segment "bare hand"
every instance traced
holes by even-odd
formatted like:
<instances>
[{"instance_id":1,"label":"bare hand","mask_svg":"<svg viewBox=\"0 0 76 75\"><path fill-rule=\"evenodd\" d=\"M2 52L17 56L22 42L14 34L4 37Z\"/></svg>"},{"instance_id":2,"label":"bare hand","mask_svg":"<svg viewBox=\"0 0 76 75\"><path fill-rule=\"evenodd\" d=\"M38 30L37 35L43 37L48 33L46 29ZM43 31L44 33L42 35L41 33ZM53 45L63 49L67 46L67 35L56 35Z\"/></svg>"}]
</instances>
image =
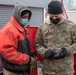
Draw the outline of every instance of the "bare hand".
<instances>
[{"instance_id":1,"label":"bare hand","mask_svg":"<svg viewBox=\"0 0 76 75\"><path fill-rule=\"evenodd\" d=\"M31 64L34 64L36 61L36 59L32 57L31 58Z\"/></svg>"}]
</instances>

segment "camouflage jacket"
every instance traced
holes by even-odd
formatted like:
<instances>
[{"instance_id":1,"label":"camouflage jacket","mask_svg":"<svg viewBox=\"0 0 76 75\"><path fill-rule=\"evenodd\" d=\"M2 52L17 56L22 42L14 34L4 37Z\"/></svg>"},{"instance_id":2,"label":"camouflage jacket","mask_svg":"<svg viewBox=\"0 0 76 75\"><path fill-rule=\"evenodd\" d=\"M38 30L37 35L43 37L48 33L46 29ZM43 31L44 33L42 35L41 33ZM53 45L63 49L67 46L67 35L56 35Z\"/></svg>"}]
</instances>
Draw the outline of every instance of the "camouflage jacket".
<instances>
[{"instance_id":1,"label":"camouflage jacket","mask_svg":"<svg viewBox=\"0 0 76 75\"><path fill-rule=\"evenodd\" d=\"M50 75L51 74L57 75L68 74L74 73L73 64L74 66L74 59L73 54L76 53L76 25L72 22L63 18L62 18L59 24L55 25L51 23L45 23L41 25L38 29L38 30L35 40L35 47L39 54L43 57L44 57L44 54L46 50L51 49L55 50L57 52L63 47L65 47L67 49L67 53L68 53L66 57L62 59L54 60L56 59L48 59L42 58L44 59L43 62L43 67L42 71L45 72L45 73Z\"/></svg>"}]
</instances>

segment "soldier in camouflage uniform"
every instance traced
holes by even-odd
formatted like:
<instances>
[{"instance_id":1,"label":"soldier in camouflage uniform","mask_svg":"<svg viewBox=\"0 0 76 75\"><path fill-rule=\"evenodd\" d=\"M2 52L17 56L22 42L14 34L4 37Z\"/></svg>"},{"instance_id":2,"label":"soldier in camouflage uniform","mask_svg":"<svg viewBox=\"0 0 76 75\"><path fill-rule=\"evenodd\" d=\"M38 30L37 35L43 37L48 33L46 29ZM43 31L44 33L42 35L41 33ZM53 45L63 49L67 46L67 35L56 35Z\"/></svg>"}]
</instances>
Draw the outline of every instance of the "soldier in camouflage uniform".
<instances>
[{"instance_id":1,"label":"soldier in camouflage uniform","mask_svg":"<svg viewBox=\"0 0 76 75\"><path fill-rule=\"evenodd\" d=\"M48 9L49 17L49 21L41 25L38 29L38 30L35 40L35 47L38 52L43 58L43 67L42 69L43 75L73 75L74 73L74 67L73 69L74 63L74 59L73 54L76 53L76 25L72 22L68 20L64 19L64 17L62 15L63 11L62 8L62 4L58 1L54 1L50 3L49 2Z\"/></svg>"}]
</instances>

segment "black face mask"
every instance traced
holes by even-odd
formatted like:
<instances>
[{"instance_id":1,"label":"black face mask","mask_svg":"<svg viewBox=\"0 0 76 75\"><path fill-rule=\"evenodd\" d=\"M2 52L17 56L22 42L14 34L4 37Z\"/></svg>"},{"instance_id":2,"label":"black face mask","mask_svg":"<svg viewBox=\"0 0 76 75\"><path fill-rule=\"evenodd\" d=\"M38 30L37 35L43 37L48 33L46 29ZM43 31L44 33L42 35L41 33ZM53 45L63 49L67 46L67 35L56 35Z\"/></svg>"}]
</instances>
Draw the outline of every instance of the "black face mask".
<instances>
[{"instance_id":1,"label":"black face mask","mask_svg":"<svg viewBox=\"0 0 76 75\"><path fill-rule=\"evenodd\" d=\"M60 18L54 19L50 17L50 21L54 24L58 24L58 23L60 20Z\"/></svg>"}]
</instances>

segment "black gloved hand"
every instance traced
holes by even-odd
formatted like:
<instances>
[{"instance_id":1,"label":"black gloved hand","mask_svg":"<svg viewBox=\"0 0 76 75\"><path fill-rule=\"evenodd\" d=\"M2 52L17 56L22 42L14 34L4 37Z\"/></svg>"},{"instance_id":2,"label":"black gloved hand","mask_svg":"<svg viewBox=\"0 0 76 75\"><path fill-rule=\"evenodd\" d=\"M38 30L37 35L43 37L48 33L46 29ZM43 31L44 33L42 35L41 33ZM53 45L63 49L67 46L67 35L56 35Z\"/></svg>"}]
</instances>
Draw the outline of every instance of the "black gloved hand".
<instances>
[{"instance_id":1,"label":"black gloved hand","mask_svg":"<svg viewBox=\"0 0 76 75\"><path fill-rule=\"evenodd\" d=\"M61 49L58 54L53 57L56 59L60 59L64 58L67 54L67 50L65 48L61 48Z\"/></svg>"},{"instance_id":2,"label":"black gloved hand","mask_svg":"<svg viewBox=\"0 0 76 75\"><path fill-rule=\"evenodd\" d=\"M44 55L46 59L47 57L49 59L54 57L55 54L56 56L56 52L53 50L50 49L46 51Z\"/></svg>"}]
</instances>

